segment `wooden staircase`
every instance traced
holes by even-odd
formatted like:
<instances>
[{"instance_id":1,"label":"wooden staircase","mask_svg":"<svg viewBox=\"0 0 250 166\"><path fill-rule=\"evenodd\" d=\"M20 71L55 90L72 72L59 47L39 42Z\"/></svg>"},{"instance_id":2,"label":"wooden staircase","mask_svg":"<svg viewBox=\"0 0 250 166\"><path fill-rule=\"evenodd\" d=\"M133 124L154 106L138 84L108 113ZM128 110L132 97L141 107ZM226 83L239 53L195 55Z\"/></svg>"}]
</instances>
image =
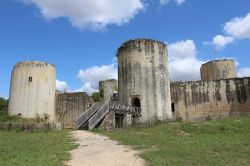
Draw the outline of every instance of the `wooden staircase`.
<instances>
[{"instance_id":1,"label":"wooden staircase","mask_svg":"<svg viewBox=\"0 0 250 166\"><path fill-rule=\"evenodd\" d=\"M96 103L92 106L78 118L75 122L75 128L77 129L81 128L84 124L86 124L91 117L102 107L103 103Z\"/></svg>"},{"instance_id":2,"label":"wooden staircase","mask_svg":"<svg viewBox=\"0 0 250 166\"><path fill-rule=\"evenodd\" d=\"M88 127L90 129L94 129L92 128L96 127L97 124L108 114L109 110L109 103L107 103L103 105L102 106L89 120Z\"/></svg>"},{"instance_id":3,"label":"wooden staircase","mask_svg":"<svg viewBox=\"0 0 250 166\"><path fill-rule=\"evenodd\" d=\"M84 126L85 126L89 129L92 129L96 127L100 122L110 111L120 114L131 114L134 116L140 116L140 108L135 107L131 106L127 106L123 104L121 104L117 102L111 102L107 103L96 103L80 116L75 122L75 129L78 129Z\"/></svg>"}]
</instances>

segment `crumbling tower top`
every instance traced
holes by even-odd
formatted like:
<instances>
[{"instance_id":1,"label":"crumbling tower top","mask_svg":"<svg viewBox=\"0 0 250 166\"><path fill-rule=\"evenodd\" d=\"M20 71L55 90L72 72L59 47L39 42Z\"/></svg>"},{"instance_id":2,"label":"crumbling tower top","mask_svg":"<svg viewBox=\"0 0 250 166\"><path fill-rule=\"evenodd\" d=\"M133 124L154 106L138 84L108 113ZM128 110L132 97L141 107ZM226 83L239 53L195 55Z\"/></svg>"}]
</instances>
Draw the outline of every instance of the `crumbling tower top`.
<instances>
[{"instance_id":1,"label":"crumbling tower top","mask_svg":"<svg viewBox=\"0 0 250 166\"><path fill-rule=\"evenodd\" d=\"M235 60L231 59L222 59L218 60L210 61L206 63L204 63L201 67L200 72L201 76L201 80L205 81L212 80L217 80L233 78L237 77L236 66Z\"/></svg>"}]
</instances>

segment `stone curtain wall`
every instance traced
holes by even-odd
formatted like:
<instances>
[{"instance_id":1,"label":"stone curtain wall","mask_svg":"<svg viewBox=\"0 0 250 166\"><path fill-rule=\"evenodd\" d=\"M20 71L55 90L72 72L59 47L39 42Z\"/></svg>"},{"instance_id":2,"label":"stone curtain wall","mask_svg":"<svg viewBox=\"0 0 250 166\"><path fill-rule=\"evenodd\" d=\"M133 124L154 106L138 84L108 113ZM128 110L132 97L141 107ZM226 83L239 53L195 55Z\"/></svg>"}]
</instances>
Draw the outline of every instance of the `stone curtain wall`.
<instances>
[{"instance_id":1,"label":"stone curtain wall","mask_svg":"<svg viewBox=\"0 0 250 166\"><path fill-rule=\"evenodd\" d=\"M69 93L57 94L56 109L56 114L57 120L63 124L65 128L73 128L74 126L74 121L80 117L84 112L94 104L94 101L84 92L81 92L77 93Z\"/></svg>"},{"instance_id":2,"label":"stone curtain wall","mask_svg":"<svg viewBox=\"0 0 250 166\"><path fill-rule=\"evenodd\" d=\"M175 119L190 120L195 121L212 119L224 116L246 115L250 115L250 78L236 78L232 79L228 79L215 81L207 81L185 82L179 82L171 83L171 89L172 107L173 115Z\"/></svg>"}]
</instances>

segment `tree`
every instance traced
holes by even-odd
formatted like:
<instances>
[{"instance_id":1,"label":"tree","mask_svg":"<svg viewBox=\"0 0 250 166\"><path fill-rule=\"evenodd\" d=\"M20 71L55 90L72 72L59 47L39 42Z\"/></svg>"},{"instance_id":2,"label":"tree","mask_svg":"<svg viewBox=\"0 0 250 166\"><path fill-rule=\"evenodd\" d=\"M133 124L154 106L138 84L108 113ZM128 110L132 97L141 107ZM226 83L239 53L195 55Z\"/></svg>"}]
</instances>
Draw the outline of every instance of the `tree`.
<instances>
[{"instance_id":1,"label":"tree","mask_svg":"<svg viewBox=\"0 0 250 166\"><path fill-rule=\"evenodd\" d=\"M8 101L3 98L0 97L0 111L4 109L7 109L8 105Z\"/></svg>"},{"instance_id":2,"label":"tree","mask_svg":"<svg viewBox=\"0 0 250 166\"><path fill-rule=\"evenodd\" d=\"M100 102L100 93L98 92L94 92L91 97L93 97L91 98L95 101L93 102Z\"/></svg>"}]
</instances>

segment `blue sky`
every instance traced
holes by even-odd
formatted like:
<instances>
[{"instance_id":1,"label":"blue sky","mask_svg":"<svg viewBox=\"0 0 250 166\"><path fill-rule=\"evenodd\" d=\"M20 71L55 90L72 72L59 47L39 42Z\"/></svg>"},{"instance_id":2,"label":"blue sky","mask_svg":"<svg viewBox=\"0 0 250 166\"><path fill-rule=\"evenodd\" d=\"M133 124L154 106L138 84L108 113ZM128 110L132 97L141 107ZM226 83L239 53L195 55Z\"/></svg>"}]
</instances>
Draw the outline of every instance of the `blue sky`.
<instances>
[{"instance_id":1,"label":"blue sky","mask_svg":"<svg viewBox=\"0 0 250 166\"><path fill-rule=\"evenodd\" d=\"M70 91L86 91L90 93L96 90L99 79L113 78L117 77L115 57L117 49L123 42L132 38L153 38L168 43L171 80L177 81L191 80L195 80L199 79L199 68L202 63L213 59L226 57L231 58L235 58L239 64L237 67L240 76L250 76L250 70L249 56L250 50L250 1L246 0L154 0L75 0L75 3L71 0L0 0L0 53L1 57L0 74L0 96L8 98L11 70L17 61L32 60L45 61L56 65L57 71L57 87L60 91L66 88Z\"/></svg>"}]
</instances>

